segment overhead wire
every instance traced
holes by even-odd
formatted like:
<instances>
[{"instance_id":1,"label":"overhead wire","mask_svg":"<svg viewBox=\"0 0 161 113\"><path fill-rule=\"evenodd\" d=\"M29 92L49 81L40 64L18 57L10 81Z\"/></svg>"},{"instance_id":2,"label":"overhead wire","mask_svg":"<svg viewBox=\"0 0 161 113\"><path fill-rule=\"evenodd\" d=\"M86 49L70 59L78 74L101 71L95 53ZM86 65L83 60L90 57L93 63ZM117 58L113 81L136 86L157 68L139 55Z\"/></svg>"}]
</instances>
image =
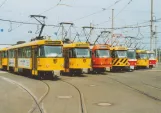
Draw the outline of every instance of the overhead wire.
<instances>
[{"instance_id":1,"label":"overhead wire","mask_svg":"<svg viewBox=\"0 0 161 113\"><path fill-rule=\"evenodd\" d=\"M60 1L54 6L38 14L40 15L49 11L55 8L60 4L62 0L58 0ZM21 24L13 29L12 30L12 31L22 26L23 24L22 22ZM31 19L28 20L23 23L28 23ZM54 26L56 25L51 25Z\"/></svg>"},{"instance_id":2,"label":"overhead wire","mask_svg":"<svg viewBox=\"0 0 161 113\"><path fill-rule=\"evenodd\" d=\"M22 24L30 24L35 25L39 25L41 24L35 23L26 22L18 21L10 20L4 19L0 19L0 21L4 21L9 22Z\"/></svg>"},{"instance_id":3,"label":"overhead wire","mask_svg":"<svg viewBox=\"0 0 161 113\"><path fill-rule=\"evenodd\" d=\"M44 11L39 14L40 15L49 11L56 8L61 2L63 0L59 0L59 2L55 5L52 7L51 7L48 9Z\"/></svg>"},{"instance_id":4,"label":"overhead wire","mask_svg":"<svg viewBox=\"0 0 161 113\"><path fill-rule=\"evenodd\" d=\"M121 27L109 28L103 28L99 27L101 28L97 27L94 27L94 29L112 29L117 30L118 29L122 29L135 28L148 27L151 25L145 25L143 26L129 26L131 27L125 26Z\"/></svg>"},{"instance_id":5,"label":"overhead wire","mask_svg":"<svg viewBox=\"0 0 161 113\"><path fill-rule=\"evenodd\" d=\"M0 8L8 1L6 0L5 0L0 4Z\"/></svg>"},{"instance_id":6,"label":"overhead wire","mask_svg":"<svg viewBox=\"0 0 161 113\"><path fill-rule=\"evenodd\" d=\"M106 8L102 8L102 10L97 11L88 15L78 18L74 20L72 20L72 22L80 20L88 17L99 13L107 10L121 1L123 0L118 0L114 2L115 3L111 5Z\"/></svg>"},{"instance_id":7,"label":"overhead wire","mask_svg":"<svg viewBox=\"0 0 161 113\"><path fill-rule=\"evenodd\" d=\"M115 19L127 6L131 4L130 3L133 1L131 0L119 11L116 15L116 17L115 15L113 19ZM109 22L111 19L111 18L107 21L105 21L98 24L97 25L98 27L101 23L102 24Z\"/></svg>"}]
</instances>

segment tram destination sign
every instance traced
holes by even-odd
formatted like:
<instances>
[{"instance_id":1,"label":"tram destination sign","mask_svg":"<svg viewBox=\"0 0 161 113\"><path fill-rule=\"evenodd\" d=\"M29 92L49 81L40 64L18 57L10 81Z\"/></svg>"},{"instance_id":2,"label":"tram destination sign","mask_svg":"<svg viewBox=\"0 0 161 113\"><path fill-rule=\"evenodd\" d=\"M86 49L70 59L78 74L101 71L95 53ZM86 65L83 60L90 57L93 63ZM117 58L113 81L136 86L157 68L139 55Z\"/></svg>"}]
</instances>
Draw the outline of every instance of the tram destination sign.
<instances>
[{"instance_id":1,"label":"tram destination sign","mask_svg":"<svg viewBox=\"0 0 161 113\"><path fill-rule=\"evenodd\" d=\"M61 41L46 41L45 44L50 45L57 45L61 44Z\"/></svg>"}]
</instances>

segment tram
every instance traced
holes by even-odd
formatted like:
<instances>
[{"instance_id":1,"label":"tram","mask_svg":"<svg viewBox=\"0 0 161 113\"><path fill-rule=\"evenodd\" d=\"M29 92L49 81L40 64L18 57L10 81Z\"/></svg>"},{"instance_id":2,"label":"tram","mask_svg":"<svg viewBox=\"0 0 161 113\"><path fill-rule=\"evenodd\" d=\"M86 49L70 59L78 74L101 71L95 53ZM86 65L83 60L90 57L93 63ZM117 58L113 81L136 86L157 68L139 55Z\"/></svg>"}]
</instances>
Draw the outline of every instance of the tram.
<instances>
[{"instance_id":1,"label":"tram","mask_svg":"<svg viewBox=\"0 0 161 113\"><path fill-rule=\"evenodd\" d=\"M91 70L92 68L91 72L99 73L107 71L110 71L110 69L112 66L112 59L110 53L110 46L108 45L98 44L96 45L90 46L91 54L92 62L92 66Z\"/></svg>"},{"instance_id":2,"label":"tram","mask_svg":"<svg viewBox=\"0 0 161 113\"><path fill-rule=\"evenodd\" d=\"M8 58L8 54L7 50L9 50L7 48L4 48L0 49L0 68L3 70L7 70Z\"/></svg>"},{"instance_id":3,"label":"tram","mask_svg":"<svg viewBox=\"0 0 161 113\"><path fill-rule=\"evenodd\" d=\"M147 51L147 52L149 59L149 68L153 68L156 67L157 60L155 56L155 52L153 51Z\"/></svg>"},{"instance_id":4,"label":"tram","mask_svg":"<svg viewBox=\"0 0 161 113\"><path fill-rule=\"evenodd\" d=\"M67 73L73 75L79 74L88 73L88 72L91 67L91 59L90 54L89 43L81 42L73 42L75 43L71 43L65 44L64 42L63 49L63 53L65 60L65 66L64 64L65 68L64 73Z\"/></svg>"},{"instance_id":5,"label":"tram","mask_svg":"<svg viewBox=\"0 0 161 113\"><path fill-rule=\"evenodd\" d=\"M116 47L112 47L110 48L112 57L112 66L111 71L119 71L124 70L128 71L129 70L129 66L130 66L128 62L127 52L127 48L126 47L118 46L114 46Z\"/></svg>"},{"instance_id":6,"label":"tram","mask_svg":"<svg viewBox=\"0 0 161 113\"><path fill-rule=\"evenodd\" d=\"M63 42L61 41L53 41L44 39L42 40L37 40L20 44L15 45L8 48L7 51L8 51L7 58L8 63L7 64L7 70L12 72L21 73L25 74L25 76L32 76L39 79L49 77L56 78L60 76L62 70L63 72L64 68L64 60L62 52L63 44Z\"/></svg>"},{"instance_id":7,"label":"tram","mask_svg":"<svg viewBox=\"0 0 161 113\"><path fill-rule=\"evenodd\" d=\"M128 48L127 52L128 60L130 66L130 70L133 71L136 67L137 60L136 57L136 49L132 48Z\"/></svg>"},{"instance_id":8,"label":"tram","mask_svg":"<svg viewBox=\"0 0 161 113\"><path fill-rule=\"evenodd\" d=\"M149 68L149 62L148 55L146 50L136 50L136 54L137 62L136 67L137 65L137 69L142 68Z\"/></svg>"}]
</instances>

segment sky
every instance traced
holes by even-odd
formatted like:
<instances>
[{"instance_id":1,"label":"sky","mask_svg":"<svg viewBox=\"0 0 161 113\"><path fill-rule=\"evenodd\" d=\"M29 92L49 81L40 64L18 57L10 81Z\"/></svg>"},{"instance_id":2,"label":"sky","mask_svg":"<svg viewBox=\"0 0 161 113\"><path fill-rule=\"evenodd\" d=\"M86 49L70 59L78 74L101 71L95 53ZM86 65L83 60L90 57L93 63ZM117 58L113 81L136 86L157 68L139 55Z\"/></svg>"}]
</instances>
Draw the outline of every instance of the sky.
<instances>
[{"instance_id":1,"label":"sky","mask_svg":"<svg viewBox=\"0 0 161 113\"><path fill-rule=\"evenodd\" d=\"M47 25L57 25L55 26L47 26L45 27L42 35L46 36L50 36L53 40L57 39L61 39L61 28L59 23L64 22L69 22L75 24L71 29L71 36L69 32L68 32L68 37L72 37L72 39L79 33L80 39L85 41L85 37L89 32L88 28L86 33L84 34L82 27L91 25L96 28L91 33L90 41L94 41L102 30L106 30L111 31L111 29L102 29L105 28L111 28L112 22L111 17L112 19L112 9L114 9L114 28L120 28L128 26L133 24L133 27L140 26L147 26L145 27L136 28L120 29L114 30L113 34L120 34L124 37L128 36L135 37L139 40L136 41L140 42L140 46L149 49L150 41L150 28L148 25L151 23L149 22L142 24L138 24L148 21L150 21L151 17L150 10L151 12L151 0L0 0L0 19L22 22L38 23L34 18L30 18L30 15L38 15L40 14L48 18L44 20ZM40 26L28 24L20 24L12 22L0 20L0 35L1 39L0 44L14 44L18 41L28 41L36 36L38 36L38 32L37 32L40 28ZM160 19L161 10L159 8L161 4L161 0L153 0L154 4L154 12L153 16L154 20L156 19ZM154 22L154 26L157 26L157 38L158 36L157 43L158 41L157 47L161 49L161 21ZM64 28L69 31L69 25L68 25ZM8 45L1 45L0 47L4 47Z\"/></svg>"}]
</instances>

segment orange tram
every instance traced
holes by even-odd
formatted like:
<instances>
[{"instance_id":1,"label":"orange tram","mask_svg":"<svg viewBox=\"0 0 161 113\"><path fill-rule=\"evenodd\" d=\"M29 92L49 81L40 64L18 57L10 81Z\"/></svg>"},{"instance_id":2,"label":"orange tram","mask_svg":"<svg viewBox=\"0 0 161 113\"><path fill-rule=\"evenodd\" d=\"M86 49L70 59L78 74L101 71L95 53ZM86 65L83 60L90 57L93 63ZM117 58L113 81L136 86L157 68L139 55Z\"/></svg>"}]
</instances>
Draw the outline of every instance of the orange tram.
<instances>
[{"instance_id":1,"label":"orange tram","mask_svg":"<svg viewBox=\"0 0 161 113\"><path fill-rule=\"evenodd\" d=\"M110 46L108 45L100 45L102 44L98 45L100 44L96 45L90 46L91 53L92 63L92 69L91 67L90 72L101 73L101 72L105 72L107 69L109 72L112 65L112 59L110 55Z\"/></svg>"}]
</instances>

